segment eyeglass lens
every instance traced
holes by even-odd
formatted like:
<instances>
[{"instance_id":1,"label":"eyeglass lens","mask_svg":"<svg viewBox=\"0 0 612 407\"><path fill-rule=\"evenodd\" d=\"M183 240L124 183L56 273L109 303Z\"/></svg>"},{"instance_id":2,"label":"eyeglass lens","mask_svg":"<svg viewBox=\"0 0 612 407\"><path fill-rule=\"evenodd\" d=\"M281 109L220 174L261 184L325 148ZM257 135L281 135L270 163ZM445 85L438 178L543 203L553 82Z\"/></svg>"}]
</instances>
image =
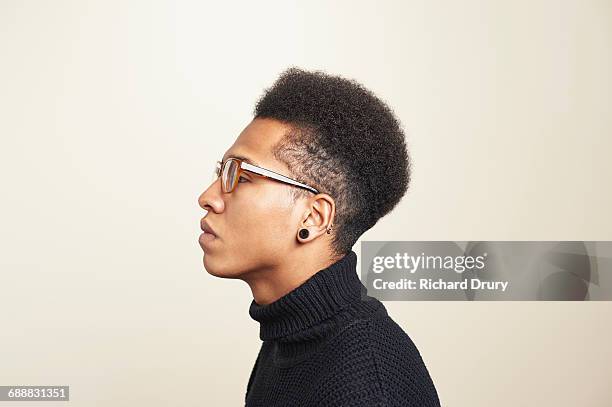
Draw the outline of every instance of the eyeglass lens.
<instances>
[{"instance_id":1,"label":"eyeglass lens","mask_svg":"<svg viewBox=\"0 0 612 407\"><path fill-rule=\"evenodd\" d=\"M224 164L222 170L222 184L224 192L232 192L236 184L238 172L238 163L236 160L228 159Z\"/></svg>"}]
</instances>

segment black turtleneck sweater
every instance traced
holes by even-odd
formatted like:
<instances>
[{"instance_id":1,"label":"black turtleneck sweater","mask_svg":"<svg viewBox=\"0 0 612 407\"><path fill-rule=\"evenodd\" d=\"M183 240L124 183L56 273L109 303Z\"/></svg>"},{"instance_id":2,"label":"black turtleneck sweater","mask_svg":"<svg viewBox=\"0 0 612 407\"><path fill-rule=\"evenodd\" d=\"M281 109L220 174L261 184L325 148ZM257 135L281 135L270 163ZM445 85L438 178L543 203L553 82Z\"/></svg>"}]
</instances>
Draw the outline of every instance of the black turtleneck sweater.
<instances>
[{"instance_id":1,"label":"black turtleneck sweater","mask_svg":"<svg viewBox=\"0 0 612 407\"><path fill-rule=\"evenodd\" d=\"M383 303L367 295L366 288L360 281L356 271L357 255L351 250L344 258L315 274L297 288L270 304L261 306L253 300L249 309L250 316L260 323L260 337L263 342L248 381L245 402L247 407L340 406L412 406L427 407L440 405L436 389L418 350L408 335L389 317Z\"/></svg>"}]
</instances>

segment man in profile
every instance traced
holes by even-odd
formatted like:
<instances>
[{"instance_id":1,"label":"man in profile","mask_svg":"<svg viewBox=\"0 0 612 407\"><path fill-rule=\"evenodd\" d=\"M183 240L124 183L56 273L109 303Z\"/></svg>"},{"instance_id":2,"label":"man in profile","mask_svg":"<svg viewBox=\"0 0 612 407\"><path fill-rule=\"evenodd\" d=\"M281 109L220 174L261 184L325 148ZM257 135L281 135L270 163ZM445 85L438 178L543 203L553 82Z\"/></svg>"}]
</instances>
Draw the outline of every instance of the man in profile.
<instances>
[{"instance_id":1,"label":"man in profile","mask_svg":"<svg viewBox=\"0 0 612 407\"><path fill-rule=\"evenodd\" d=\"M410 162L401 125L387 105L357 82L318 71L310 72L290 67L257 102L253 118L217 164L217 179L199 196L199 205L208 212L201 222L203 233L198 240L204 252L204 267L215 277L242 279L250 286L253 296L248 314L260 324L260 338L263 342L246 387L245 402L247 406L440 406L438 395L421 355L409 336L393 321L380 301L368 295L356 272L357 257L352 248L360 236L394 208L406 192L410 179Z\"/></svg>"}]
</instances>

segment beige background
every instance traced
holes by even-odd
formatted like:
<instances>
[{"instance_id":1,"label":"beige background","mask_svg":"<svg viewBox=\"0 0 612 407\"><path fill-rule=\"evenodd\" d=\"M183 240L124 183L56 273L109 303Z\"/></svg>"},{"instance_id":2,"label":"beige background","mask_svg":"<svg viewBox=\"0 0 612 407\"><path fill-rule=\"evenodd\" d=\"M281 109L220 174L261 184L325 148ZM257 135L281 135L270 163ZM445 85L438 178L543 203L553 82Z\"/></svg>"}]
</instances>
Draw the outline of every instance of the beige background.
<instances>
[{"instance_id":1,"label":"beige background","mask_svg":"<svg viewBox=\"0 0 612 407\"><path fill-rule=\"evenodd\" d=\"M323 2L82 1L0 1L0 164L1 168L0 381L2 385L71 385L71 406L242 406L248 376L260 345L257 323L249 318L250 290L242 281L216 279L203 271L197 198L211 180L212 166L250 119L254 101L282 70L291 65L325 70L359 80L387 101L403 122L416 169L410 192L396 209L362 237L366 240L612 240L612 161L612 81L612 3L608 1L473 1ZM390 313L419 346L444 406L612 406L612 304L535 302L467 303L385 302Z\"/></svg>"}]
</instances>

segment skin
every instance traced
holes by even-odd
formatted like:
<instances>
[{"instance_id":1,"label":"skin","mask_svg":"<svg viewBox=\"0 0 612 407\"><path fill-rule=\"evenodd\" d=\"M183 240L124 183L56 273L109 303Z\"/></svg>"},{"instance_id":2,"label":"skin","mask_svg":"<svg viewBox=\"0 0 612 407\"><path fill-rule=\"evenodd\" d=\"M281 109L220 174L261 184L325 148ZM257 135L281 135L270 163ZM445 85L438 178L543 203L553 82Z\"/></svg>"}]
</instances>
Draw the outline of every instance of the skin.
<instances>
[{"instance_id":1,"label":"skin","mask_svg":"<svg viewBox=\"0 0 612 407\"><path fill-rule=\"evenodd\" d=\"M203 264L209 274L223 278L241 279L250 286L255 302L261 305L267 305L298 287L317 272L340 259L334 258L330 249L332 235L325 232L332 225L335 212L335 202L329 195L309 193L307 197L294 202L290 196L292 186L248 172L243 172L242 178L233 193L223 193L220 178L214 181L198 198L199 206L208 211L204 218L218 236L212 241L200 244L204 252ZM250 122L223 156L223 161L229 157L241 156L249 158L259 166L295 179L287 165L275 158L271 151L291 127L277 120L257 118ZM297 234L301 228L309 229L309 237L304 240Z\"/></svg>"}]
</instances>

